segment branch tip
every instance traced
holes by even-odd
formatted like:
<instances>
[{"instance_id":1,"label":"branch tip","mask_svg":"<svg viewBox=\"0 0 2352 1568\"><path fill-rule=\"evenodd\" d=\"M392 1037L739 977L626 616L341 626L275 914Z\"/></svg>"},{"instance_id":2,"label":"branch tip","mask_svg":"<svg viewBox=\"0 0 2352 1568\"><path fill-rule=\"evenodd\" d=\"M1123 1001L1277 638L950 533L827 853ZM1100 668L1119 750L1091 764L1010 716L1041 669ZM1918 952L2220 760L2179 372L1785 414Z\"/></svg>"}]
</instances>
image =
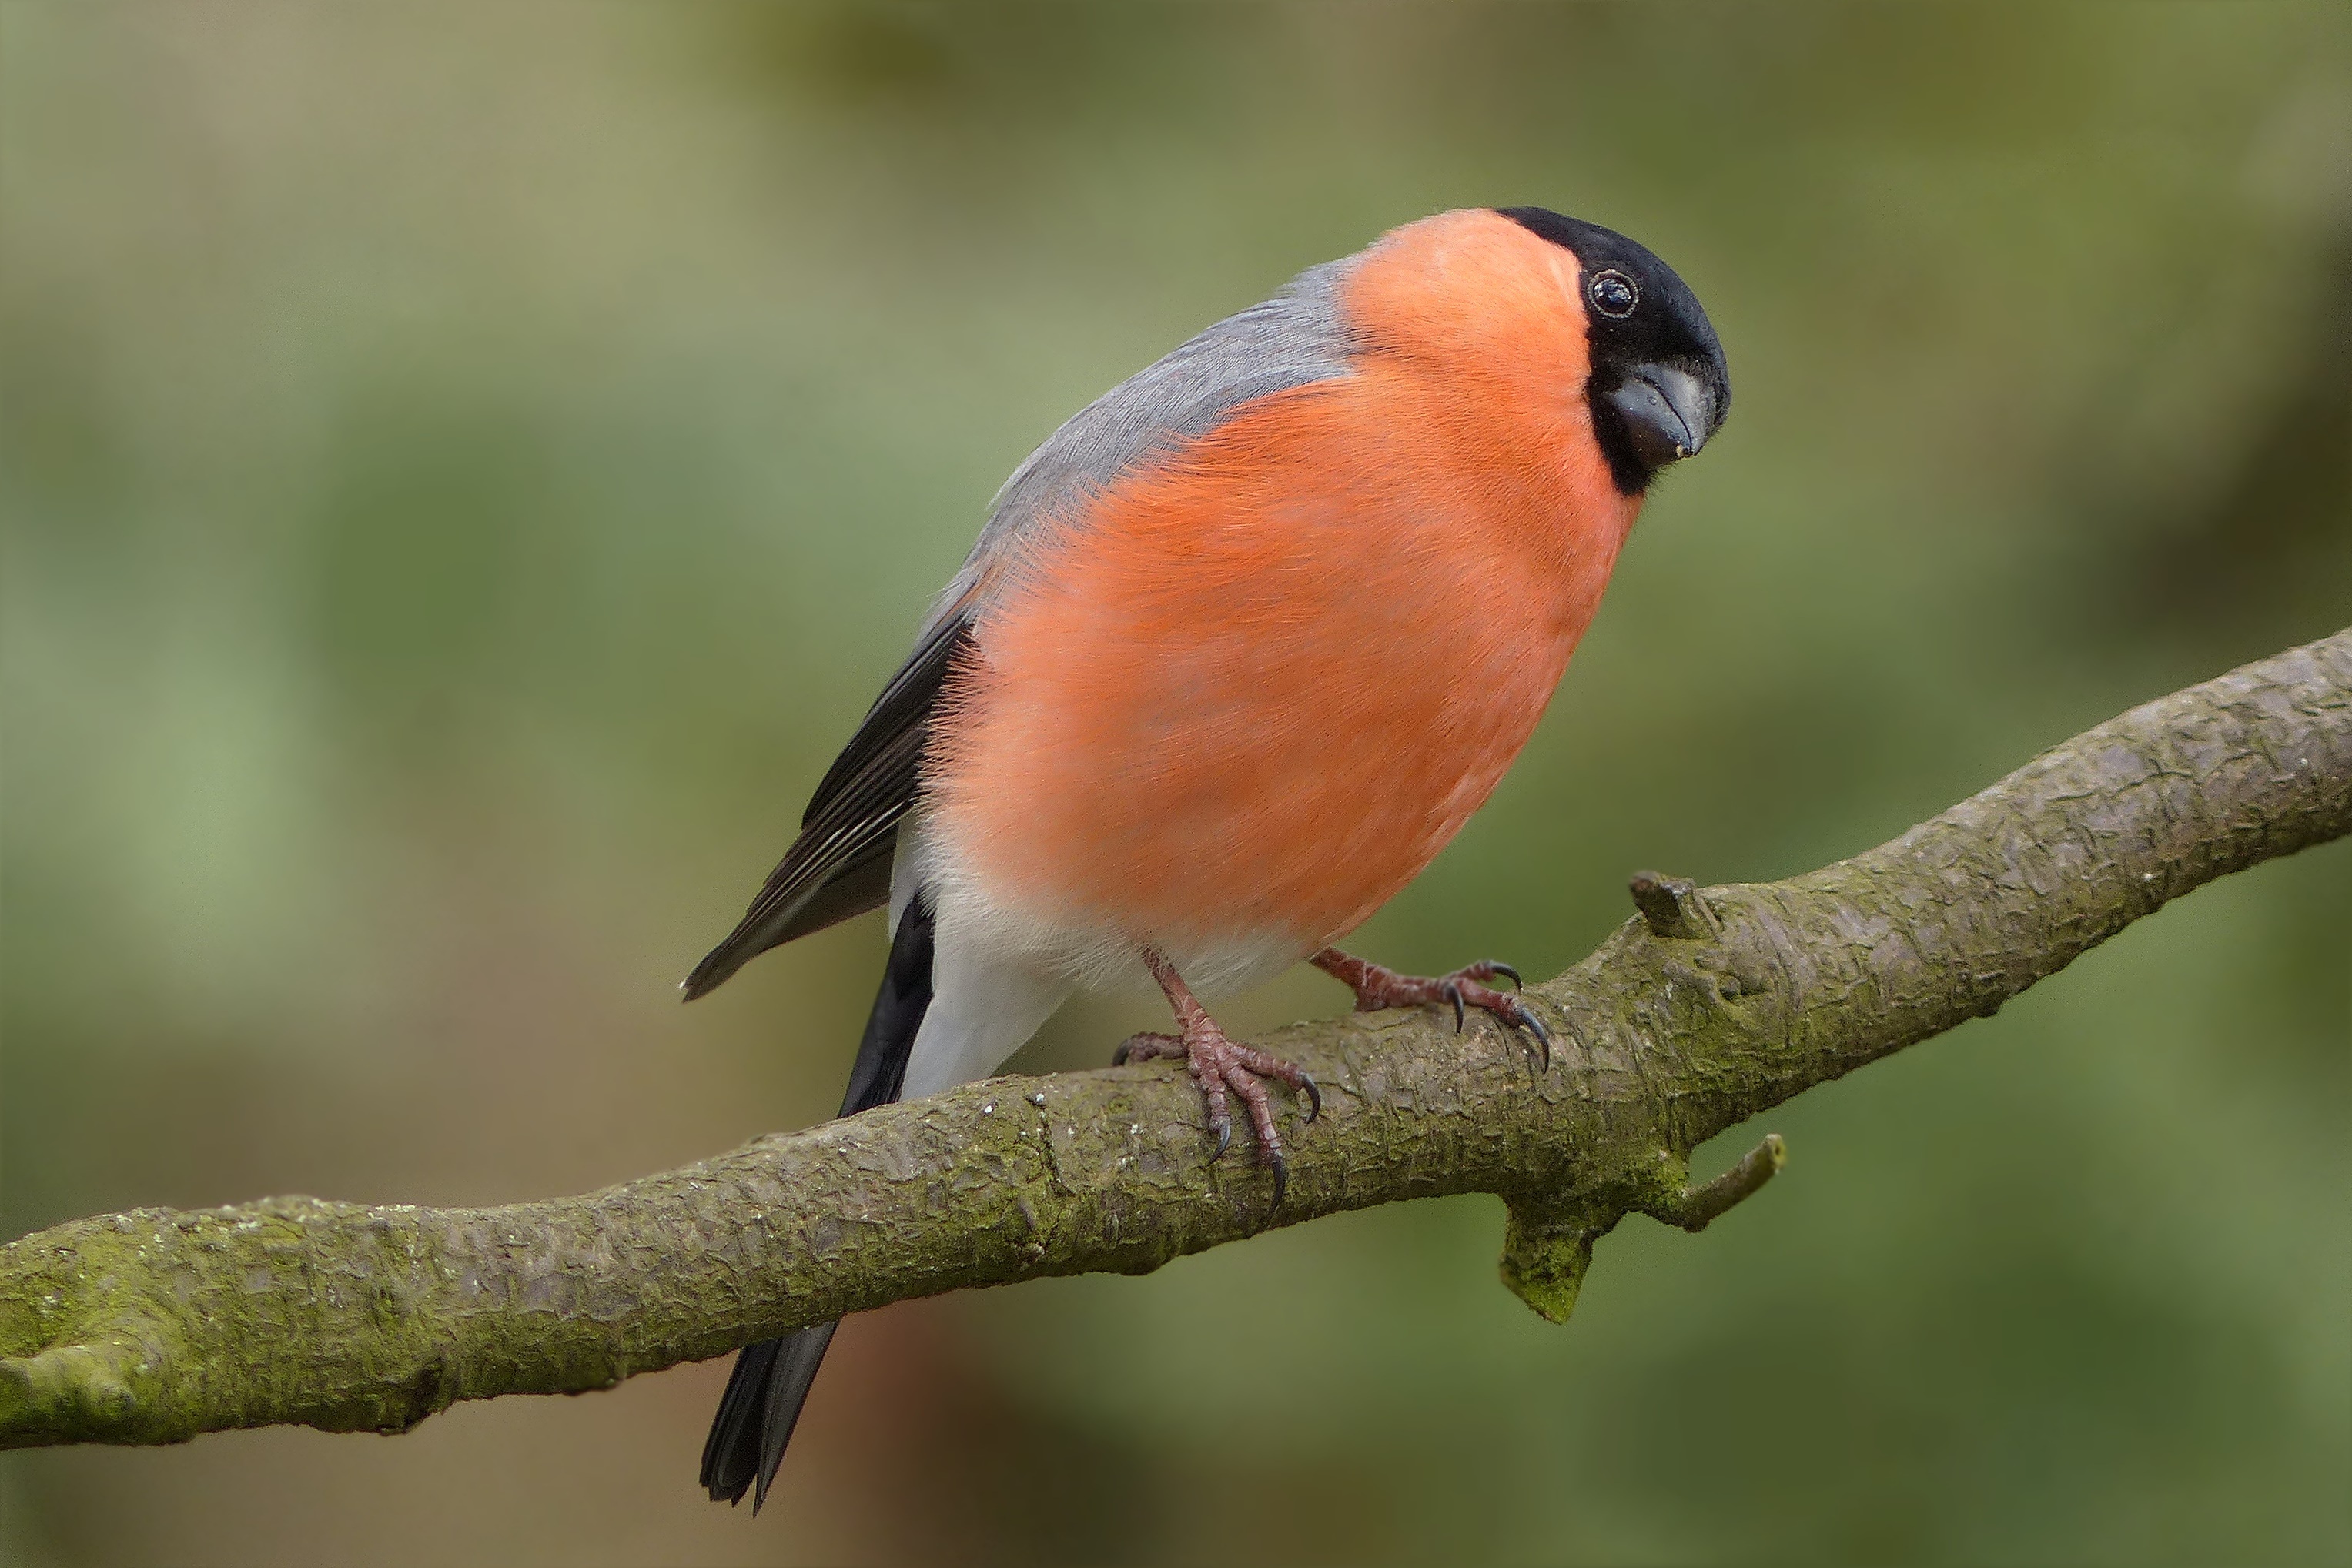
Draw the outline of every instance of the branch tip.
<instances>
[{"instance_id":1,"label":"branch tip","mask_svg":"<svg viewBox=\"0 0 2352 1568\"><path fill-rule=\"evenodd\" d=\"M1683 1185L1642 1209L1659 1220L1696 1233L1760 1189L1786 1163L1786 1145L1779 1134L1769 1134L1725 1173L1696 1187Z\"/></svg>"}]
</instances>

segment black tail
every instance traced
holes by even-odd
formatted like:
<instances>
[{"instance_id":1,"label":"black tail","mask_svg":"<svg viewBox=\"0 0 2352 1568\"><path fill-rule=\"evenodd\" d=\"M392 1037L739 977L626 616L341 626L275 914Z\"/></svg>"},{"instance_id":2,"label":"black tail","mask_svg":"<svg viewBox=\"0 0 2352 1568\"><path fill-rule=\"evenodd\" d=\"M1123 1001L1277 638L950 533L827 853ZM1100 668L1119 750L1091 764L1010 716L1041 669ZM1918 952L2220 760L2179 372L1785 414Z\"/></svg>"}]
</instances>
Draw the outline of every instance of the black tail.
<instances>
[{"instance_id":1,"label":"black tail","mask_svg":"<svg viewBox=\"0 0 2352 1568\"><path fill-rule=\"evenodd\" d=\"M756 1343L740 1352L706 1442L699 1477L713 1500L740 1501L747 1490L753 1491L755 1514L763 1501L838 1322L812 1325L778 1339ZM898 1099L912 1046L932 996L933 923L928 902L919 893L909 904L895 934L886 971L864 1035L840 1113L845 1117Z\"/></svg>"}]
</instances>

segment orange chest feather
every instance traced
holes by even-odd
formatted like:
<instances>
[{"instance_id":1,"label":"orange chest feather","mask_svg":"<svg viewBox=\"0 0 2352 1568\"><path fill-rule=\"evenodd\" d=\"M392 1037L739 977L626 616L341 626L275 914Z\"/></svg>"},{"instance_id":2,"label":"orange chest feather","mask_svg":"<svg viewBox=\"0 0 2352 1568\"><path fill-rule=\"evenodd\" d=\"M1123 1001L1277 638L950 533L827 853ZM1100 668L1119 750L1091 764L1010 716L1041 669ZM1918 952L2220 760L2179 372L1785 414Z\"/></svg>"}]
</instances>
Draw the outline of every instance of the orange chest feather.
<instances>
[{"instance_id":1,"label":"orange chest feather","mask_svg":"<svg viewBox=\"0 0 2352 1568\"><path fill-rule=\"evenodd\" d=\"M1411 880L1485 800L1531 733L1597 603L1634 511L1565 424L1559 444L1476 440L1479 410L1428 407L1407 372L1371 366L1357 376L1265 399L1162 464L1122 480L1034 550L977 627L980 657L960 677L937 731L926 777L933 819L948 852L992 900L1053 923L1087 922L1161 943L1280 935L1307 948L1351 929Z\"/></svg>"}]
</instances>

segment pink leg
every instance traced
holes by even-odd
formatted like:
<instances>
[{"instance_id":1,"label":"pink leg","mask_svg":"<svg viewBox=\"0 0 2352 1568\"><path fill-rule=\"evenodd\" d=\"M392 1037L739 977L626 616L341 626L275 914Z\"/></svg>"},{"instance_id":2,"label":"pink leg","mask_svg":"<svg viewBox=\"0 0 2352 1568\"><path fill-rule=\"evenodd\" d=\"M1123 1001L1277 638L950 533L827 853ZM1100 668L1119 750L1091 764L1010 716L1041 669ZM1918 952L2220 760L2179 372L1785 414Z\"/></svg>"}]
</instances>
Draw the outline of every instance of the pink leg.
<instances>
[{"instance_id":1,"label":"pink leg","mask_svg":"<svg viewBox=\"0 0 2352 1568\"><path fill-rule=\"evenodd\" d=\"M1320 1113L1320 1094L1315 1082L1298 1067L1265 1052L1233 1042L1189 990L1168 960L1155 949L1146 948L1142 956L1174 1010L1181 1034L1139 1033L1122 1043L1113 1057L1115 1066L1160 1058L1182 1058L1206 1103L1208 1125L1222 1156L1231 1141L1230 1094L1238 1094L1244 1102L1263 1157L1276 1173L1275 1206L1278 1207L1286 1188L1286 1161L1264 1079L1277 1079L1309 1099L1308 1122Z\"/></svg>"},{"instance_id":2,"label":"pink leg","mask_svg":"<svg viewBox=\"0 0 2352 1568\"><path fill-rule=\"evenodd\" d=\"M1356 992L1356 1011L1450 1003L1460 1031L1465 1020L1465 1007L1476 1007L1509 1025L1528 1030L1540 1046L1545 1065L1549 1065L1551 1041L1548 1026L1517 997L1493 988L1482 983L1499 976L1517 986L1520 977L1513 967L1495 961L1480 961L1437 977L1408 977L1328 946L1313 955L1308 962L1348 985Z\"/></svg>"}]
</instances>

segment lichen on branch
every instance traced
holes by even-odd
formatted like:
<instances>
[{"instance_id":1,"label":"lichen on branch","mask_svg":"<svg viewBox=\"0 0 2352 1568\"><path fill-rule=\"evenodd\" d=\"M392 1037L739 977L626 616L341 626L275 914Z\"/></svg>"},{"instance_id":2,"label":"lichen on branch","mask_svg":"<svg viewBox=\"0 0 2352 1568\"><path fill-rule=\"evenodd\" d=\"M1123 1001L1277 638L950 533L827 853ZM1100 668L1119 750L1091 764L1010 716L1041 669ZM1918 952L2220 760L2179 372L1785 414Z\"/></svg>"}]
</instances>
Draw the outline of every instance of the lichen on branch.
<instances>
[{"instance_id":1,"label":"lichen on branch","mask_svg":"<svg viewBox=\"0 0 2352 1568\"><path fill-rule=\"evenodd\" d=\"M1716 1182L1688 1185L1692 1148L1802 1091L1990 1011L2133 921L2218 876L2352 832L2352 631L2143 706L2071 740L1885 846L1783 883L1706 888L1646 872L1633 880L1639 915L1566 974L1527 991L1558 1042L1548 1068L1493 1020L1400 1011L1290 1026L1259 1043L1308 1070L1324 1087L1324 1117L1292 1146L1288 1197L1273 1211L1271 1174L1244 1157L1213 1160L1182 1071L1165 1064L989 1082L751 1145L709 1161L575 1197L477 1209L361 1206L291 1197L193 1213L150 1208L64 1224L0 1247L0 1446L175 1442L205 1431L281 1423L399 1431L458 1399L592 1389L842 1313L971 1286L1087 1271L1139 1272L1271 1226L1409 1198L1481 1190L1508 1204L1503 1278L1545 1316L1566 1317L1599 1238L1631 1212L1696 1230L1763 1185L1782 1157L1771 1138Z\"/></svg>"}]
</instances>

